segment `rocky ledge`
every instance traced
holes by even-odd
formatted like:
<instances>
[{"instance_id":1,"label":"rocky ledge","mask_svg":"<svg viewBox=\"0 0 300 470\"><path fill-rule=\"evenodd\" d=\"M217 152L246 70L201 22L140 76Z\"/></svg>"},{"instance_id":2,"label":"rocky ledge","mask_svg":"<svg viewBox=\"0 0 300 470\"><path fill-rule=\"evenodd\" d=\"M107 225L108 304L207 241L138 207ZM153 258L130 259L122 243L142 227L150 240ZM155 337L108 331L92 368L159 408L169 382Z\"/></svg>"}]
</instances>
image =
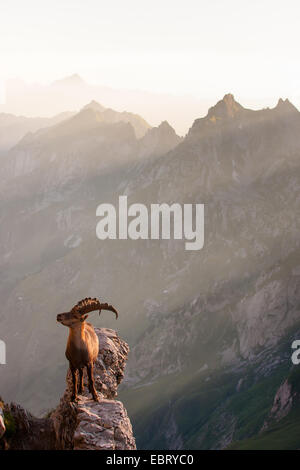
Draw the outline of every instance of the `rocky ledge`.
<instances>
[{"instance_id":1,"label":"rocky ledge","mask_svg":"<svg viewBox=\"0 0 300 470\"><path fill-rule=\"evenodd\" d=\"M71 390L71 376L69 370L67 376L67 385L66 390L58 406L47 418L39 419L34 417L20 406L13 403L9 405L4 405L4 422L9 423L2 439L2 447L9 449L28 449L103 450L136 450L131 424L126 411L122 403L116 400L118 386L123 378L125 366L129 350L128 345L120 339L115 331L104 328L94 328L99 338L99 355L94 367L95 384L100 401L98 402L93 401L88 391L86 372L84 376L85 390L84 395L79 395L76 403L70 402Z\"/></svg>"}]
</instances>

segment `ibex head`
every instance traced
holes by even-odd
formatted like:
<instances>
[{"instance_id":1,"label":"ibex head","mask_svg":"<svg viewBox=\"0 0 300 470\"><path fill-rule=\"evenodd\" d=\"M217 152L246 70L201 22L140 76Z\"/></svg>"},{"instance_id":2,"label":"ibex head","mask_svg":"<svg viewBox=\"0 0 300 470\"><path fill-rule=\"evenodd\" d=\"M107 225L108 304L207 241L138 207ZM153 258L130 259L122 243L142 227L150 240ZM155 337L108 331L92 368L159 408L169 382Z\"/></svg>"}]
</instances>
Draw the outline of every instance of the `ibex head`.
<instances>
[{"instance_id":1,"label":"ibex head","mask_svg":"<svg viewBox=\"0 0 300 470\"><path fill-rule=\"evenodd\" d=\"M115 313L118 319L118 312L113 306L106 303L100 303L99 299L93 298L85 298L79 302L72 308L70 312L62 313L57 315L57 321L65 326L72 327L81 322L83 322L88 318L88 313L93 311L98 310L100 315L102 309L111 311Z\"/></svg>"}]
</instances>

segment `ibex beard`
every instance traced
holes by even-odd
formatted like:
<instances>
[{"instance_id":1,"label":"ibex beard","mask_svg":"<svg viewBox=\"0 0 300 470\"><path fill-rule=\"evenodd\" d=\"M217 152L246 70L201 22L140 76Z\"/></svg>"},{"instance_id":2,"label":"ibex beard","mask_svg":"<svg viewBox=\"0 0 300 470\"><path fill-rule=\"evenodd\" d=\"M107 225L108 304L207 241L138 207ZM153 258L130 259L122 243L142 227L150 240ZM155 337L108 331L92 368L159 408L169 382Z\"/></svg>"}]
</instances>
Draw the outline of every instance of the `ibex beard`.
<instances>
[{"instance_id":1,"label":"ibex beard","mask_svg":"<svg viewBox=\"0 0 300 470\"><path fill-rule=\"evenodd\" d=\"M87 369L89 391L92 395L95 401L100 401L95 388L93 367L99 352L99 340L92 324L86 322L89 312L98 310L100 315L102 309L114 312L118 319L118 312L113 306L106 303L101 303L97 298L85 298L73 307L71 311L63 313L57 315L57 321L65 326L69 327L69 334L66 351L66 358L68 359L71 373L73 387L71 401L77 401L77 393L82 394L84 390L83 372L85 366ZM77 379L77 370L79 373L79 385Z\"/></svg>"}]
</instances>

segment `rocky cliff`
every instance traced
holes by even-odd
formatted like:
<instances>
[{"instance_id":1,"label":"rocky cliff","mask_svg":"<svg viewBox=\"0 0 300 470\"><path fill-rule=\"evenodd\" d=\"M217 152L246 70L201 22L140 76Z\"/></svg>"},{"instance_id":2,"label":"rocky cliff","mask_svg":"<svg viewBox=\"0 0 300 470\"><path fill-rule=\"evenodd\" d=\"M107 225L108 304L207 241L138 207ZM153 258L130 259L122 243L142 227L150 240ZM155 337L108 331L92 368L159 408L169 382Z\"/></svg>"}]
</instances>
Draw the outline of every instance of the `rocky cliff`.
<instances>
[{"instance_id":1,"label":"rocky cliff","mask_svg":"<svg viewBox=\"0 0 300 470\"><path fill-rule=\"evenodd\" d=\"M100 400L99 402L93 401L87 389L87 375L84 376L85 388L84 394L80 395L76 403L70 402L71 390L71 376L69 371L67 375L67 386L64 394L57 408L45 418L36 418L19 405L12 403L1 408L0 421L0 439L1 437L1 430L4 431L1 446L6 449L40 450L44 449L83 450L132 450L136 448L131 425L126 410L121 402L115 400L118 386L123 378L125 365L129 349L128 345L120 339L115 331L105 328L95 329L99 339L99 353L94 370L96 386Z\"/></svg>"}]
</instances>

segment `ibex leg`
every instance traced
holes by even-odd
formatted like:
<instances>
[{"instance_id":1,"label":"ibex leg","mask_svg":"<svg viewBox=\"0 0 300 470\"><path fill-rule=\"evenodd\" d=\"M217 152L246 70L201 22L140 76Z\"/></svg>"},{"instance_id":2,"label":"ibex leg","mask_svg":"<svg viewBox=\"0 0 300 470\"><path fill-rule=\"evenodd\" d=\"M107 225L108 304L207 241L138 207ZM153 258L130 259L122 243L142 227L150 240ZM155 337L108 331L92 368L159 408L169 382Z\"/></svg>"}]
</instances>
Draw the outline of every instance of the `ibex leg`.
<instances>
[{"instance_id":1,"label":"ibex leg","mask_svg":"<svg viewBox=\"0 0 300 470\"><path fill-rule=\"evenodd\" d=\"M70 363L70 368L72 376L73 387L72 398L71 396L71 401L76 401L77 399L77 379L76 368L74 368Z\"/></svg>"},{"instance_id":2,"label":"ibex leg","mask_svg":"<svg viewBox=\"0 0 300 470\"><path fill-rule=\"evenodd\" d=\"M93 364L89 364L87 365L87 369L89 384L89 390L92 395L94 400L96 401L100 401L99 400L95 387L94 380L93 368Z\"/></svg>"},{"instance_id":3,"label":"ibex leg","mask_svg":"<svg viewBox=\"0 0 300 470\"><path fill-rule=\"evenodd\" d=\"M80 369L79 370L79 378L78 393L81 394L83 393L84 389L83 372L83 368L82 368Z\"/></svg>"}]
</instances>

